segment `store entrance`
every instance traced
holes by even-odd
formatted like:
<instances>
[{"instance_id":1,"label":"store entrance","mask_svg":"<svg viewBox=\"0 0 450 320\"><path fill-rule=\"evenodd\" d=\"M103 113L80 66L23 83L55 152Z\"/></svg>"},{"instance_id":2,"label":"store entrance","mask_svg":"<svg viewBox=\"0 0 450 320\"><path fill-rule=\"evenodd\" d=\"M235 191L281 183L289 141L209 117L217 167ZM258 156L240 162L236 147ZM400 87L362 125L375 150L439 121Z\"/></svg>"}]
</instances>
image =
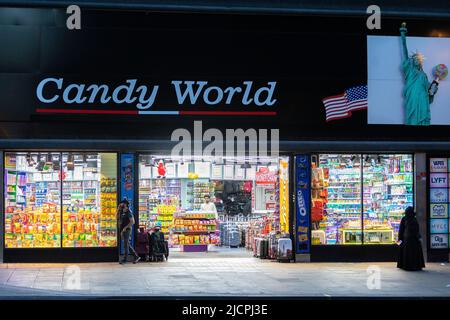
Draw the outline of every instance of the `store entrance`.
<instances>
[{"instance_id":1,"label":"store entrance","mask_svg":"<svg viewBox=\"0 0 450 320\"><path fill-rule=\"evenodd\" d=\"M277 242L281 237L289 238L289 205L288 172L289 166L288 157L266 158L200 158L184 159L158 155L142 154L139 158L139 226L138 239L146 239L143 234L152 235L158 230L162 232L169 248L171 258L231 258L248 257L277 258Z\"/></svg>"}]
</instances>

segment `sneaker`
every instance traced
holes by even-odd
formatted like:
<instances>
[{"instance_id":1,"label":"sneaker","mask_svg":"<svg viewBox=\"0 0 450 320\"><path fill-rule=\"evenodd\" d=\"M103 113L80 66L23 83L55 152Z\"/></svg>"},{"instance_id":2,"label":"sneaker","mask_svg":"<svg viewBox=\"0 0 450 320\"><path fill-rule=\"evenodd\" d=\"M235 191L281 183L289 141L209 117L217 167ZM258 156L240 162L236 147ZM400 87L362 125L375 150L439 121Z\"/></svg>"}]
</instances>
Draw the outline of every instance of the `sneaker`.
<instances>
[{"instance_id":1,"label":"sneaker","mask_svg":"<svg viewBox=\"0 0 450 320\"><path fill-rule=\"evenodd\" d=\"M119 263L119 264L123 265L121 264L124 264L128 262L125 260L120 260Z\"/></svg>"},{"instance_id":2,"label":"sneaker","mask_svg":"<svg viewBox=\"0 0 450 320\"><path fill-rule=\"evenodd\" d=\"M138 255L138 258L137 256L133 262L133 264L135 264L141 260L141 259Z\"/></svg>"}]
</instances>

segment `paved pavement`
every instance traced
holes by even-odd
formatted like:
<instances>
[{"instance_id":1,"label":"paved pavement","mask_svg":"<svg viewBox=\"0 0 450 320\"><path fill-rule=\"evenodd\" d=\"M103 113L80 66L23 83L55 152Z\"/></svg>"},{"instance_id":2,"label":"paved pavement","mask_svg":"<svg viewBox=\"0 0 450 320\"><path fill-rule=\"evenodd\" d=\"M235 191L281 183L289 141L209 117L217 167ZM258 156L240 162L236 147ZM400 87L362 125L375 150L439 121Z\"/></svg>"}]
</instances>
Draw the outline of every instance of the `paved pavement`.
<instances>
[{"instance_id":1,"label":"paved pavement","mask_svg":"<svg viewBox=\"0 0 450 320\"><path fill-rule=\"evenodd\" d=\"M197 256L176 255L168 261L160 263L144 263L121 265L114 263L90 263L73 265L65 264L0 264L0 299L40 297L115 297L122 296L165 297L169 296L220 297L226 296L267 297L356 297L450 297L450 264L430 263L423 272L408 272L397 269L394 263L281 263L239 255ZM377 284L376 275L369 279L368 267L380 269L380 289L369 289Z\"/></svg>"}]
</instances>

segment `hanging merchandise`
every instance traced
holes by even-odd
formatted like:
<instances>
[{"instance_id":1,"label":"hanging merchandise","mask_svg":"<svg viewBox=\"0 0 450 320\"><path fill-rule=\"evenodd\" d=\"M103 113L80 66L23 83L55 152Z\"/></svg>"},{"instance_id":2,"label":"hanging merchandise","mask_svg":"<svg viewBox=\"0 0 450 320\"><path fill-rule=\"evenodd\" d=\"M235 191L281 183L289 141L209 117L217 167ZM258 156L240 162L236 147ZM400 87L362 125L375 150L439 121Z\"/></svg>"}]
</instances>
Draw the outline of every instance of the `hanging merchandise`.
<instances>
[{"instance_id":1,"label":"hanging merchandise","mask_svg":"<svg viewBox=\"0 0 450 320\"><path fill-rule=\"evenodd\" d=\"M279 201L276 203L279 203L280 227L281 232L289 233L289 186L288 182L289 178L289 173L288 162L282 158L280 161L279 178Z\"/></svg>"},{"instance_id":2,"label":"hanging merchandise","mask_svg":"<svg viewBox=\"0 0 450 320\"><path fill-rule=\"evenodd\" d=\"M158 163L157 169L158 177L159 178L164 178L166 175L166 169L163 161L161 159Z\"/></svg>"}]
</instances>

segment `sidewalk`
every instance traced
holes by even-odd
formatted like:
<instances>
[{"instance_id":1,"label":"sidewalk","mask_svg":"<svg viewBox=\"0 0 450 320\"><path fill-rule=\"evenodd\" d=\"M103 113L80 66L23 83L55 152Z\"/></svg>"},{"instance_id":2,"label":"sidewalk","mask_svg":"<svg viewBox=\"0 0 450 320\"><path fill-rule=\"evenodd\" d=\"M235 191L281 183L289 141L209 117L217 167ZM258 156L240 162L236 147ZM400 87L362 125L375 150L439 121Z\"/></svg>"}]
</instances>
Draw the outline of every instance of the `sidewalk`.
<instances>
[{"instance_id":1,"label":"sidewalk","mask_svg":"<svg viewBox=\"0 0 450 320\"><path fill-rule=\"evenodd\" d=\"M27 297L108 297L131 296L155 297L180 296L204 296L211 297L234 296L259 297L270 296L331 297L353 297L357 296L382 297L450 297L450 264L428 264L424 272L407 272L397 269L395 263L282 263L252 258L177 258L161 263L144 263L121 265L113 263L78 264L81 276L80 287L76 290L70 290L72 275L68 264L0 264L0 299ZM367 286L368 273L367 268L374 265L379 266L381 273L381 289L370 290Z\"/></svg>"}]
</instances>

